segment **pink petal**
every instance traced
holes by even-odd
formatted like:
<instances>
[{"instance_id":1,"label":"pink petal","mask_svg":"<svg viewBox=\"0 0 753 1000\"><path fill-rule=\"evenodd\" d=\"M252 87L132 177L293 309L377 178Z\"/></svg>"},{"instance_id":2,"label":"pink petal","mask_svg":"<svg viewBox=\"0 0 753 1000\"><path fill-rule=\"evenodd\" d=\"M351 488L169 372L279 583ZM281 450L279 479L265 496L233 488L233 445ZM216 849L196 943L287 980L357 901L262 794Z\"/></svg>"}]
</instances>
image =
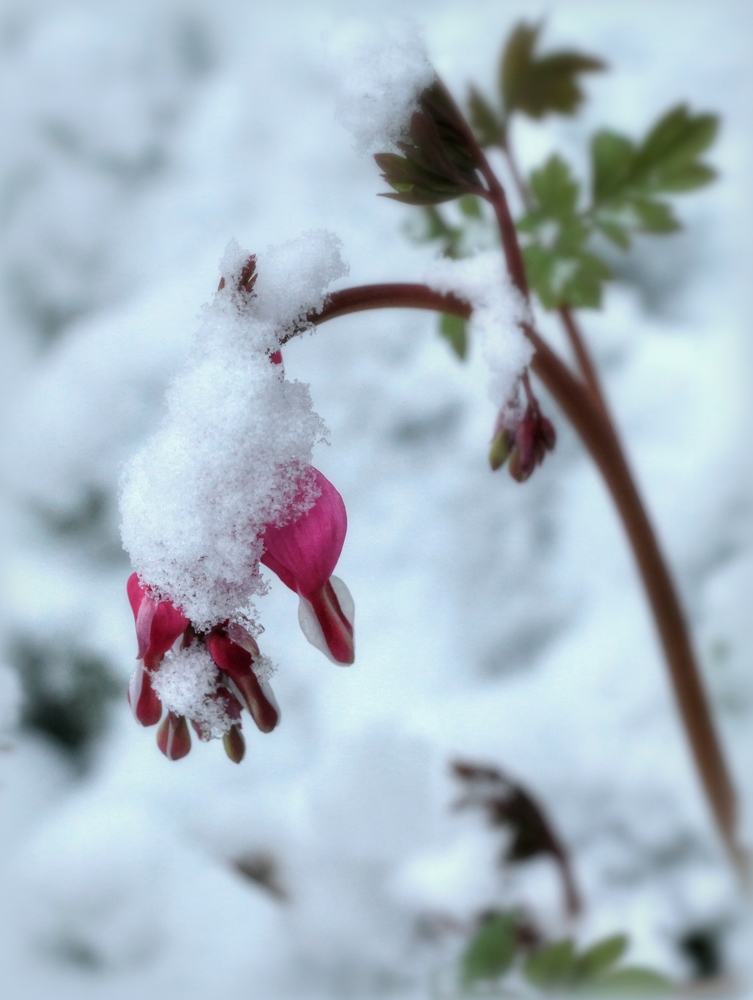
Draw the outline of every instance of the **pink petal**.
<instances>
[{"instance_id":1,"label":"pink petal","mask_svg":"<svg viewBox=\"0 0 753 1000\"><path fill-rule=\"evenodd\" d=\"M133 672L129 683L128 694L128 700L135 718L144 726L156 725L160 720L162 713L162 705L157 695L153 690L149 673L140 661Z\"/></svg>"},{"instance_id":2,"label":"pink petal","mask_svg":"<svg viewBox=\"0 0 753 1000\"><path fill-rule=\"evenodd\" d=\"M345 584L334 575L325 585L307 599L301 595L299 607L299 622L306 639L334 662L343 665L351 665L354 661L353 615L354 609L353 600Z\"/></svg>"},{"instance_id":3,"label":"pink petal","mask_svg":"<svg viewBox=\"0 0 753 1000\"><path fill-rule=\"evenodd\" d=\"M261 684L252 669L252 658L250 653L235 643L226 635L219 633L212 633L207 638L207 647L216 665L228 675L239 691L251 716L259 729L265 733L273 730L279 722L280 712L272 693L267 684Z\"/></svg>"},{"instance_id":4,"label":"pink petal","mask_svg":"<svg viewBox=\"0 0 753 1000\"><path fill-rule=\"evenodd\" d=\"M313 470L320 494L310 509L295 520L281 527L268 525L263 536L265 549L260 561L277 574L290 589L308 598L326 584L333 572L343 547L347 526L347 515L342 497L330 482L317 470Z\"/></svg>"}]
</instances>

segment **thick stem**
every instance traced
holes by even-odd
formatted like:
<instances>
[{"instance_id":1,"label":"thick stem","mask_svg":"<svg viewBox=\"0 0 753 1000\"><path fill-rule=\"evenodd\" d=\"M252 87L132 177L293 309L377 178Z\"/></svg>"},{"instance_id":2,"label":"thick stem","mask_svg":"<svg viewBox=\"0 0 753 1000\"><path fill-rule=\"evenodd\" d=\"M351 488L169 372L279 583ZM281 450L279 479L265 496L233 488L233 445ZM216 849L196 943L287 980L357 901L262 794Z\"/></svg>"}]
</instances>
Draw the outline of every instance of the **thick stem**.
<instances>
[{"instance_id":1,"label":"thick stem","mask_svg":"<svg viewBox=\"0 0 753 1000\"><path fill-rule=\"evenodd\" d=\"M614 430L604 412L589 392L530 326L526 324L525 332L536 349L532 367L574 426L601 472L625 527L646 591L668 665L677 702L701 780L722 838L739 872L745 876L746 858L735 837L736 807L734 791L715 730L690 642L687 627L676 592L655 535ZM467 319L472 311L469 304L452 295L442 294L422 285L384 284L353 288L334 293L328 298L320 312L308 317L315 324L359 310L394 307L428 309L451 313Z\"/></svg>"}]
</instances>

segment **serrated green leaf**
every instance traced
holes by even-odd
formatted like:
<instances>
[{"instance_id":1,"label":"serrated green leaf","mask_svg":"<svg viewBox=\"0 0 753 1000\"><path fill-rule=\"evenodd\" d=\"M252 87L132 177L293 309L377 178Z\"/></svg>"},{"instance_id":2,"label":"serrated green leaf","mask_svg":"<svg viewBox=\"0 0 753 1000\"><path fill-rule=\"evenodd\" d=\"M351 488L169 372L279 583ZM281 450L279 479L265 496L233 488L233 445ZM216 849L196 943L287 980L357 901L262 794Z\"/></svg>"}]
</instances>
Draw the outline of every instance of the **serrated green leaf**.
<instances>
[{"instance_id":1,"label":"serrated green leaf","mask_svg":"<svg viewBox=\"0 0 753 1000\"><path fill-rule=\"evenodd\" d=\"M665 203L649 199L636 198L632 202L632 208L639 222L639 227L642 231L657 233L667 233L677 231L681 226L671 207Z\"/></svg>"},{"instance_id":2,"label":"serrated green leaf","mask_svg":"<svg viewBox=\"0 0 753 1000\"><path fill-rule=\"evenodd\" d=\"M572 940L568 939L547 946L536 951L529 955L523 965L523 973L530 983L543 989L566 987L572 984L576 976L576 966L574 948Z\"/></svg>"},{"instance_id":3,"label":"serrated green leaf","mask_svg":"<svg viewBox=\"0 0 753 1000\"><path fill-rule=\"evenodd\" d=\"M464 360L467 353L467 323L462 318L452 314L444 313L441 317L439 327L440 335L447 340L454 352L460 360Z\"/></svg>"},{"instance_id":4,"label":"serrated green leaf","mask_svg":"<svg viewBox=\"0 0 753 1000\"><path fill-rule=\"evenodd\" d=\"M494 109L474 86L470 86L468 100L470 122L478 141L482 148L503 144L505 139L505 127L504 122Z\"/></svg>"},{"instance_id":5,"label":"serrated green leaf","mask_svg":"<svg viewBox=\"0 0 753 1000\"><path fill-rule=\"evenodd\" d=\"M617 133L606 130L602 130L594 135L591 142L592 176L592 185L593 199L595 204L607 199L621 190L629 180L634 156L634 145L629 139Z\"/></svg>"},{"instance_id":6,"label":"serrated green leaf","mask_svg":"<svg viewBox=\"0 0 753 1000\"><path fill-rule=\"evenodd\" d=\"M628 938L621 934L609 937L597 942L580 955L577 960L577 970L579 978L583 980L588 980L603 974L622 957L628 946Z\"/></svg>"},{"instance_id":7,"label":"serrated green leaf","mask_svg":"<svg viewBox=\"0 0 753 1000\"><path fill-rule=\"evenodd\" d=\"M639 172L647 172L661 165L670 166L694 160L712 144L718 129L718 117L710 114L691 115L686 104L682 104L671 109L654 125L638 151L635 168Z\"/></svg>"},{"instance_id":8,"label":"serrated green leaf","mask_svg":"<svg viewBox=\"0 0 753 1000\"><path fill-rule=\"evenodd\" d=\"M515 925L515 914L506 913L497 915L483 924L469 944L461 958L461 976L464 984L468 985L479 980L495 979L504 974L510 967L514 959L516 946Z\"/></svg>"},{"instance_id":9,"label":"serrated green leaf","mask_svg":"<svg viewBox=\"0 0 753 1000\"><path fill-rule=\"evenodd\" d=\"M554 309L562 305L568 305L574 308L600 308L603 282L611 277L611 271L603 261L594 254L583 251L569 257L559 255L554 251L535 244L523 248L522 253L529 283L546 309Z\"/></svg>"},{"instance_id":10,"label":"serrated green leaf","mask_svg":"<svg viewBox=\"0 0 753 1000\"><path fill-rule=\"evenodd\" d=\"M539 119L549 111L567 115L573 114L583 99L583 94L577 76L582 73L603 70L606 65L600 60L577 52L561 50L540 58L535 57L533 52L542 26L521 23L513 31L504 49L500 65L500 90L504 107L508 114L517 110Z\"/></svg>"},{"instance_id":11,"label":"serrated green leaf","mask_svg":"<svg viewBox=\"0 0 753 1000\"><path fill-rule=\"evenodd\" d=\"M671 193L678 193L704 186L716 178L717 174L715 169L705 164L698 162L691 162L662 170L656 174L652 184L653 190Z\"/></svg>"},{"instance_id":12,"label":"serrated green leaf","mask_svg":"<svg viewBox=\"0 0 753 1000\"><path fill-rule=\"evenodd\" d=\"M530 179L530 186L538 210L545 215L555 218L571 215L574 213L578 197L578 182L574 179L567 163L555 154L550 157L542 167L532 172Z\"/></svg>"},{"instance_id":13,"label":"serrated green leaf","mask_svg":"<svg viewBox=\"0 0 753 1000\"><path fill-rule=\"evenodd\" d=\"M596 227L612 242L620 248L625 250L630 248L631 242L630 237L624 225L596 215L595 222Z\"/></svg>"},{"instance_id":14,"label":"serrated green leaf","mask_svg":"<svg viewBox=\"0 0 753 1000\"><path fill-rule=\"evenodd\" d=\"M594 991L600 995L645 996L660 996L665 995L671 991L673 983L667 978L651 969L637 967L627 967L608 973L593 984Z\"/></svg>"}]
</instances>

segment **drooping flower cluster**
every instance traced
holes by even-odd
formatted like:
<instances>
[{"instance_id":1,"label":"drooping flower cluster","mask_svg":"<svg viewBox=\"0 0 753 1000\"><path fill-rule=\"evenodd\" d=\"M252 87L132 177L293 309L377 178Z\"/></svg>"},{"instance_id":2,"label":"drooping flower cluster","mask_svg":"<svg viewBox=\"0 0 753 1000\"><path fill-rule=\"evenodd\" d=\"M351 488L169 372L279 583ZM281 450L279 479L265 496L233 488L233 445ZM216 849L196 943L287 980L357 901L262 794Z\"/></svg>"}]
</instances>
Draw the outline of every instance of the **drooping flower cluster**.
<instances>
[{"instance_id":1,"label":"drooping flower cluster","mask_svg":"<svg viewBox=\"0 0 753 1000\"><path fill-rule=\"evenodd\" d=\"M121 494L122 534L136 571L129 580L128 592L136 623L139 662L131 680L129 698L135 717L144 725L160 724L158 746L171 760L184 756L190 749L189 721L200 739L222 738L229 758L239 762L244 752L240 713L245 707L260 730L268 733L278 724L280 713L268 682L274 668L256 644L260 631L252 598L267 591L259 565L269 568L300 597L299 618L305 636L337 664L353 663L353 602L344 584L332 575L343 545L347 524L344 502L332 484L311 465L311 451L325 427L312 409L307 385L285 379L280 344L307 327L306 314L320 306L327 283L345 272L334 236L313 232L302 239L267 252L258 271L255 260L232 245L226 255L216 300L207 308L188 363L169 388L164 425L124 470Z\"/></svg>"}]
</instances>

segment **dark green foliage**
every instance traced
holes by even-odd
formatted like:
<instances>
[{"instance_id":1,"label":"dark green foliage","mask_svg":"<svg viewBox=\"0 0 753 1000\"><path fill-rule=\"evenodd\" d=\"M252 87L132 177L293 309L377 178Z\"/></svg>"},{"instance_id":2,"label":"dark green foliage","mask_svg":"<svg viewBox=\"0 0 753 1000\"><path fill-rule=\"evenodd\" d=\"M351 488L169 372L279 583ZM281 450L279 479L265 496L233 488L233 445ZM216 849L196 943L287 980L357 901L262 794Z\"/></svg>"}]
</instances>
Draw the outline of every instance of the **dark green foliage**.
<instances>
[{"instance_id":1,"label":"dark green foliage","mask_svg":"<svg viewBox=\"0 0 753 1000\"><path fill-rule=\"evenodd\" d=\"M522 251L529 283L545 307L552 309L564 304L576 307L597 307L601 304L602 284L612 274L602 260L585 248L591 232L586 220L577 208L578 186L567 164L555 154L542 167L532 173L530 181L533 206L517 224L522 237Z\"/></svg>"},{"instance_id":2,"label":"dark green foliage","mask_svg":"<svg viewBox=\"0 0 753 1000\"><path fill-rule=\"evenodd\" d=\"M574 114L583 100L583 95L578 78L580 73L604 70L606 65L599 59L576 52L564 50L554 52L539 58L533 53L542 26L520 23L513 31L504 49L500 65L499 87L503 105L508 116L517 110L537 119L550 112L566 115Z\"/></svg>"},{"instance_id":3,"label":"dark green foliage","mask_svg":"<svg viewBox=\"0 0 753 1000\"><path fill-rule=\"evenodd\" d=\"M464 985L469 985L476 981L496 979L509 970L515 958L517 944L516 923L516 914L509 912L495 915L484 922L471 940L461 958L461 978Z\"/></svg>"},{"instance_id":4,"label":"dark green foliage","mask_svg":"<svg viewBox=\"0 0 753 1000\"><path fill-rule=\"evenodd\" d=\"M627 938L622 935L615 935L598 942L582 953L578 954L571 939L556 942L538 949L529 955L523 964L522 971L528 981L544 992L587 992L599 995L621 994L626 996L637 995L656 996L667 993L671 986L667 978L649 969L627 966L617 969L613 968L627 949Z\"/></svg>"},{"instance_id":5,"label":"dark green foliage","mask_svg":"<svg viewBox=\"0 0 753 1000\"><path fill-rule=\"evenodd\" d=\"M465 123L442 85L438 81L422 92L419 101L419 108L412 116L408 135L397 144L403 155L388 153L375 154L375 158L384 178L395 191L383 195L408 204L422 206L438 204L458 198L466 194L479 194L482 190L477 177L474 153L469 145Z\"/></svg>"},{"instance_id":6,"label":"dark green foliage","mask_svg":"<svg viewBox=\"0 0 753 1000\"><path fill-rule=\"evenodd\" d=\"M609 130L602 130L594 135L591 145L593 206L591 212L595 226L621 248L629 247L631 230L665 234L681 227L670 205L656 198L656 194L677 194L703 186L716 177L714 169L697 159L712 143L718 129L718 118L709 114L692 115L686 105L678 105L665 114L650 131L642 144L637 146L627 138Z\"/></svg>"},{"instance_id":7,"label":"dark green foliage","mask_svg":"<svg viewBox=\"0 0 753 1000\"><path fill-rule=\"evenodd\" d=\"M440 335L446 339L457 356L461 360L465 359L467 351L467 344L466 321L460 317L446 313L441 316L439 329Z\"/></svg>"},{"instance_id":8,"label":"dark green foliage","mask_svg":"<svg viewBox=\"0 0 753 1000\"><path fill-rule=\"evenodd\" d=\"M11 652L11 660L18 671L24 695L23 724L46 735L68 751L82 752L106 725L108 703L122 692L107 664L98 657L71 645L43 646L31 640L19 640Z\"/></svg>"}]
</instances>

